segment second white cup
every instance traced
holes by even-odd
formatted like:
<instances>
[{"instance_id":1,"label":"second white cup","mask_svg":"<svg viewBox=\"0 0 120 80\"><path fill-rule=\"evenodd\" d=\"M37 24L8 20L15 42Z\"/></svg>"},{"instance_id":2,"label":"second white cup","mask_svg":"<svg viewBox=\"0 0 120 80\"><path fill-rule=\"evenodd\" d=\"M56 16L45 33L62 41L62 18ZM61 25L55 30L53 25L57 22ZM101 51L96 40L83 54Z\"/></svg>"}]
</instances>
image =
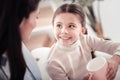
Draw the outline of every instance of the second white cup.
<instances>
[{"instance_id":1,"label":"second white cup","mask_svg":"<svg viewBox=\"0 0 120 80\"><path fill-rule=\"evenodd\" d=\"M87 66L87 70L91 73L93 74L93 79L96 80L107 80L106 75L107 71L107 67L108 65L106 59L103 57L97 57L88 62Z\"/></svg>"}]
</instances>

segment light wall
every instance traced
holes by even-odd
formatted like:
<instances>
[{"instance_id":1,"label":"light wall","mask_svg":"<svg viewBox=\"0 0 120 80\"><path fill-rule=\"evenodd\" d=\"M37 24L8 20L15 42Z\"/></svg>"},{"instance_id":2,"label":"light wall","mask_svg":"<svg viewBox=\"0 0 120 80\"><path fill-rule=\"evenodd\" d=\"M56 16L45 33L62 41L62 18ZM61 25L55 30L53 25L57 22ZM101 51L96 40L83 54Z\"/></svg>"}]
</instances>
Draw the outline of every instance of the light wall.
<instances>
[{"instance_id":1,"label":"light wall","mask_svg":"<svg viewBox=\"0 0 120 80\"><path fill-rule=\"evenodd\" d=\"M98 10L99 8L100 10L101 21L102 23L105 36L111 38L113 41L120 42L120 8L119 10L120 6L120 0L101 0L99 4L100 5L98 9L98 2L99 1L95 1L94 4L95 11L98 16Z\"/></svg>"}]
</instances>

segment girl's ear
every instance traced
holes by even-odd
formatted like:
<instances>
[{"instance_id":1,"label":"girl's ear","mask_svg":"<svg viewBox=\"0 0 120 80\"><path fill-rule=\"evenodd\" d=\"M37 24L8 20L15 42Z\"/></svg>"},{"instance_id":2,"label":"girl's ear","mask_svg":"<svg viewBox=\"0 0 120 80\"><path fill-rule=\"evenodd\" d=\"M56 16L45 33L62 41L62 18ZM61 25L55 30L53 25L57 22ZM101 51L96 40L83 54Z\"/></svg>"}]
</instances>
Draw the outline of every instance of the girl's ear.
<instances>
[{"instance_id":1,"label":"girl's ear","mask_svg":"<svg viewBox=\"0 0 120 80\"><path fill-rule=\"evenodd\" d=\"M82 32L81 30L82 34L87 34L87 31L86 27L82 27Z\"/></svg>"}]
</instances>

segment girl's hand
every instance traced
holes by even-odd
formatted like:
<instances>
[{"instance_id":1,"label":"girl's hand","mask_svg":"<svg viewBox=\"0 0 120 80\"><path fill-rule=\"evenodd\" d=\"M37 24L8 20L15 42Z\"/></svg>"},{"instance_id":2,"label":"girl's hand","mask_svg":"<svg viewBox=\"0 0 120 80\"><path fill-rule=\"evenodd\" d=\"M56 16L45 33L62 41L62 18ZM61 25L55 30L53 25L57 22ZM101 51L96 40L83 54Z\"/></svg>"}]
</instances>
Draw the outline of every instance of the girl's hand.
<instances>
[{"instance_id":1,"label":"girl's hand","mask_svg":"<svg viewBox=\"0 0 120 80\"><path fill-rule=\"evenodd\" d=\"M116 59L116 56L113 56L112 58L108 60L108 67L106 77L107 75L107 80L114 80L115 77L118 69L119 63L118 59Z\"/></svg>"},{"instance_id":2,"label":"girl's hand","mask_svg":"<svg viewBox=\"0 0 120 80\"><path fill-rule=\"evenodd\" d=\"M83 80L94 80L92 79L93 75L94 74L90 73L86 76L85 76Z\"/></svg>"}]
</instances>

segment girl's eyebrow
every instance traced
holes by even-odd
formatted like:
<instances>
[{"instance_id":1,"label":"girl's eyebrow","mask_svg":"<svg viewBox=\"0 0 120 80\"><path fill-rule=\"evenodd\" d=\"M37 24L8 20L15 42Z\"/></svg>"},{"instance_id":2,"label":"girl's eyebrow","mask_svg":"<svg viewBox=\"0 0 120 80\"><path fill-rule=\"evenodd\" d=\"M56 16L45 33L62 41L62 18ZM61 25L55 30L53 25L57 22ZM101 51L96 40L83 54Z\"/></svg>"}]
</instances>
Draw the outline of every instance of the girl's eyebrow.
<instances>
[{"instance_id":1,"label":"girl's eyebrow","mask_svg":"<svg viewBox=\"0 0 120 80\"><path fill-rule=\"evenodd\" d=\"M62 22L55 22L58 24L62 24Z\"/></svg>"},{"instance_id":2,"label":"girl's eyebrow","mask_svg":"<svg viewBox=\"0 0 120 80\"><path fill-rule=\"evenodd\" d=\"M76 24L71 22L71 23L68 24L76 25Z\"/></svg>"},{"instance_id":3,"label":"girl's eyebrow","mask_svg":"<svg viewBox=\"0 0 120 80\"><path fill-rule=\"evenodd\" d=\"M71 24L75 24L72 22L68 23Z\"/></svg>"},{"instance_id":4,"label":"girl's eyebrow","mask_svg":"<svg viewBox=\"0 0 120 80\"><path fill-rule=\"evenodd\" d=\"M61 22L56 22L59 23L63 23Z\"/></svg>"}]
</instances>

